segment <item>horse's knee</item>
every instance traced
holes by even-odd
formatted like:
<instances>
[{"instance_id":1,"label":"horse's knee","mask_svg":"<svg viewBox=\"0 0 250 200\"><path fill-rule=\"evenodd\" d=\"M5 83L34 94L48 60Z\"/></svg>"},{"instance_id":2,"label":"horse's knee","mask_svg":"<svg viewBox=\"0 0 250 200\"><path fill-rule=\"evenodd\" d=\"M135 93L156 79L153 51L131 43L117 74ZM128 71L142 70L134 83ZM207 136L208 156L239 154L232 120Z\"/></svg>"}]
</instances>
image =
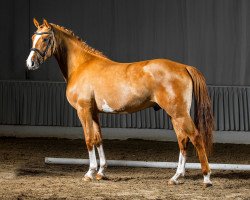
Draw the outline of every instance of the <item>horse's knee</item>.
<instances>
[{"instance_id":1,"label":"horse's knee","mask_svg":"<svg viewBox=\"0 0 250 200\"><path fill-rule=\"evenodd\" d=\"M189 139L187 135L180 137L178 137L178 140L179 144L184 148L182 149L187 149L187 144L188 146Z\"/></svg>"},{"instance_id":2,"label":"horse's knee","mask_svg":"<svg viewBox=\"0 0 250 200\"><path fill-rule=\"evenodd\" d=\"M101 132L96 132L94 135L94 143L96 146L100 146L102 143L102 137L100 133Z\"/></svg>"},{"instance_id":3,"label":"horse's knee","mask_svg":"<svg viewBox=\"0 0 250 200\"><path fill-rule=\"evenodd\" d=\"M94 119L93 124L94 140L95 147L96 146L100 146L102 143L102 136L100 127L98 119L96 119L98 118Z\"/></svg>"},{"instance_id":4,"label":"horse's knee","mask_svg":"<svg viewBox=\"0 0 250 200\"><path fill-rule=\"evenodd\" d=\"M101 145L102 143L102 138L100 134L94 134L93 137L85 136L85 140L88 150L92 150L95 145L96 147Z\"/></svg>"},{"instance_id":5,"label":"horse's knee","mask_svg":"<svg viewBox=\"0 0 250 200\"><path fill-rule=\"evenodd\" d=\"M95 138L93 137L91 137L87 135L87 137L85 134L85 139L86 145L88 150L90 151L94 148L95 144Z\"/></svg>"}]
</instances>

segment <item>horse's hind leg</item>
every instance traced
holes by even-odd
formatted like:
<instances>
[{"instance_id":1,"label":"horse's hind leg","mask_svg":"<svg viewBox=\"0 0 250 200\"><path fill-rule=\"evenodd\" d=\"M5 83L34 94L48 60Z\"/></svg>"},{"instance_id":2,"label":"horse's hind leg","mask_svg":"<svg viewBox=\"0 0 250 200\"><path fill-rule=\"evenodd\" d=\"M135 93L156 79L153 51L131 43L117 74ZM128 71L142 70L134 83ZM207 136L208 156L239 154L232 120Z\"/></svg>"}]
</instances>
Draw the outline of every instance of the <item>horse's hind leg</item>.
<instances>
[{"instance_id":1,"label":"horse's hind leg","mask_svg":"<svg viewBox=\"0 0 250 200\"><path fill-rule=\"evenodd\" d=\"M177 180L184 171L185 170L186 154L187 142L189 138L197 150L203 173L204 177L204 184L207 186L211 185L210 176L211 171L210 170L204 145L202 136L199 133L195 126L192 119L189 114L191 105L192 97L192 92L191 88L186 88L188 89L180 94L171 96L171 93L166 93L163 91L156 94L156 102L162 108L171 116L173 125L177 136L180 149L180 155L179 162L176 174L170 179L169 183L178 183ZM184 93L187 96L183 96Z\"/></svg>"},{"instance_id":2,"label":"horse's hind leg","mask_svg":"<svg viewBox=\"0 0 250 200\"><path fill-rule=\"evenodd\" d=\"M189 139L185 133L183 131L179 130L174 126L175 131L177 136L178 144L180 149L179 158L177 169L175 175L170 179L168 183L172 185L174 184L178 184L178 178L185 175L185 167L187 156L187 148L189 140Z\"/></svg>"},{"instance_id":3,"label":"horse's hind leg","mask_svg":"<svg viewBox=\"0 0 250 200\"><path fill-rule=\"evenodd\" d=\"M179 131L180 132L181 132L189 138L198 152L198 156L201 164L202 171L204 178L204 184L205 186L209 186L213 184L212 183L210 180L210 175L211 173L208 162L202 137L199 133L194 124L191 117L188 115L184 115L178 117L172 118L172 120L175 130L177 130L177 135Z\"/></svg>"}]
</instances>

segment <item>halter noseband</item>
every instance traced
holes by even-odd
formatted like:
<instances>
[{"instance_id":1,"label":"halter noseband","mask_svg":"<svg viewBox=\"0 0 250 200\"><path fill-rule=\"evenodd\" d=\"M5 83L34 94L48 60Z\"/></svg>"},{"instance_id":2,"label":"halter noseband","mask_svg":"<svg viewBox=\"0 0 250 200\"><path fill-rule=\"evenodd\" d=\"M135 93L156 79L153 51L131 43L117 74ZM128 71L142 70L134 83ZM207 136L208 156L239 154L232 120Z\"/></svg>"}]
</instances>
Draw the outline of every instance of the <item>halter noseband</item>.
<instances>
[{"instance_id":1,"label":"halter noseband","mask_svg":"<svg viewBox=\"0 0 250 200\"><path fill-rule=\"evenodd\" d=\"M46 51L42 52L38 49L36 48L32 48L29 50L37 52L44 61L44 58L46 55L50 46L52 45L51 40L51 36L47 42L46 40L47 45L45 50ZM47 34L55 36L54 35L54 33L52 29L51 31L45 32L36 32L33 34L40 35Z\"/></svg>"}]
</instances>

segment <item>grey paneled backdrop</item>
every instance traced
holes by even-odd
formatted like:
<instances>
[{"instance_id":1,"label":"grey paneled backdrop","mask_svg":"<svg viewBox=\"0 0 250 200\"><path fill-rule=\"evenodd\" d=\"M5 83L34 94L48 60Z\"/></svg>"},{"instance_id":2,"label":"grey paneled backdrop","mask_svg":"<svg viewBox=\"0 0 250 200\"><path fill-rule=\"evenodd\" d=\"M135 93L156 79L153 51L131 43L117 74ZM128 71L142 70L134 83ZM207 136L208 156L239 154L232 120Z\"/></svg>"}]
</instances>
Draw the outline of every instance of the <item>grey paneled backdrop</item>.
<instances>
[{"instance_id":1,"label":"grey paneled backdrop","mask_svg":"<svg viewBox=\"0 0 250 200\"><path fill-rule=\"evenodd\" d=\"M250 85L250 80L248 76L250 72L250 34L250 1L244 0L141 0L73 0L52 0L35 1L31 0L2 0L0 3L1 37L0 59L1 57L0 79L24 80L25 79L36 80L63 81L61 74L54 59L43 65L39 71L26 73L25 60L29 53L30 37L35 29L32 23L32 17L46 18L50 21L68 27L94 47L102 51L108 56L114 60L126 62L163 57L198 67L205 75L209 85Z\"/></svg>"},{"instance_id":2,"label":"grey paneled backdrop","mask_svg":"<svg viewBox=\"0 0 250 200\"><path fill-rule=\"evenodd\" d=\"M0 124L29 125L56 126L81 126L75 111L68 103L65 97L65 83L55 82L34 82L26 81L22 82L12 81L0 81ZM209 93L212 100L216 126L214 130L229 131L250 131L250 87L223 87L209 86ZM172 126L168 117L164 111L162 110L156 112L151 108L136 113L124 115L101 114L101 123L102 127L119 128L141 128L172 129Z\"/></svg>"}]
</instances>

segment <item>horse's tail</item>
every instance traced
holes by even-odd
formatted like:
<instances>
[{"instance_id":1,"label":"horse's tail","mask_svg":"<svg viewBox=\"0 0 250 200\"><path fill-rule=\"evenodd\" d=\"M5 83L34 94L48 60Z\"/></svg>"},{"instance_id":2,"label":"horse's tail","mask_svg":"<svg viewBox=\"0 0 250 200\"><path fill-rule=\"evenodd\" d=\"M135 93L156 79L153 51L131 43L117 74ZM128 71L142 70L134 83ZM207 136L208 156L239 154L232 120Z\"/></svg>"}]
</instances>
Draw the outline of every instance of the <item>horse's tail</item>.
<instances>
[{"instance_id":1,"label":"horse's tail","mask_svg":"<svg viewBox=\"0 0 250 200\"><path fill-rule=\"evenodd\" d=\"M186 68L191 77L193 81L193 89L195 100L195 117L194 115L195 124L200 134L202 135L205 147L208 156L210 154L212 150L213 140L213 132L214 124L211 105L211 101L209 96L206 84L205 79L201 72L196 69L196 68L188 66Z\"/></svg>"}]
</instances>

